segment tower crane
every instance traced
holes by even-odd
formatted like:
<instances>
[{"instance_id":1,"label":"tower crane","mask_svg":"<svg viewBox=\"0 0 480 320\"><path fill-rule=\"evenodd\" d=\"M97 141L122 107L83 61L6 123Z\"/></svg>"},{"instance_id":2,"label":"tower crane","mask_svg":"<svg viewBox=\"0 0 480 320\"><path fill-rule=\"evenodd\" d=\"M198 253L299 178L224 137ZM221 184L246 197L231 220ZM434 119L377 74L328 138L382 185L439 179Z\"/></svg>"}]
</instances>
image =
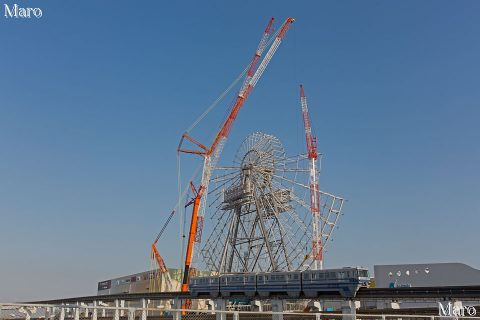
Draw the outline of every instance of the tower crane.
<instances>
[{"instance_id":1,"label":"tower crane","mask_svg":"<svg viewBox=\"0 0 480 320\"><path fill-rule=\"evenodd\" d=\"M303 86L300 84L300 100L305 133L306 143L309 162L309 178L310 200L310 208L312 216L313 235L312 238L312 251L313 269L323 269L323 246L321 234L321 228L319 224L320 218L320 196L318 179L317 174L317 157L318 159L317 142L316 137L312 134L310 116L309 116L307 100Z\"/></svg>"},{"instance_id":2,"label":"tower crane","mask_svg":"<svg viewBox=\"0 0 480 320\"><path fill-rule=\"evenodd\" d=\"M194 196L191 202L193 206L190 226L187 246L181 291L188 292L189 273L192 261L195 243L200 243L209 184L211 176L212 170L215 166L238 113L242 107L265 70L268 64L278 48L290 26L295 21L290 16L282 25L267 53L257 68L256 67L265 48L270 34L273 22L273 17L269 22L248 69L247 75L231 109L229 114L216 134L209 148L191 137L187 132L182 135L177 151L180 152L196 154L203 156L203 170L200 185L197 189L191 183L191 188L193 192ZM195 150L182 148L185 139L196 145L199 149Z\"/></svg>"}]
</instances>

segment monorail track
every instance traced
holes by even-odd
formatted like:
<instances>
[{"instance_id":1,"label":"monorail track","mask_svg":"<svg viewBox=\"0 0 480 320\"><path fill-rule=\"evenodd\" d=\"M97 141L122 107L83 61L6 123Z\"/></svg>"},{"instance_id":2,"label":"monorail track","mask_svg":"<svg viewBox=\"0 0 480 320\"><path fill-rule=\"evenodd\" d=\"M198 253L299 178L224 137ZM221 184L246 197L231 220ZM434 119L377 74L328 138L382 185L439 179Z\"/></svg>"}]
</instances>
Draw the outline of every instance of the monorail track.
<instances>
[{"instance_id":1,"label":"monorail track","mask_svg":"<svg viewBox=\"0 0 480 320\"><path fill-rule=\"evenodd\" d=\"M361 288L352 300L400 299L404 298L413 299L441 299L445 300L458 299L480 299L480 286L464 286L460 287L426 287L404 288ZM165 292L161 293L131 293L107 295L100 295L66 298L38 301L31 302L29 303L48 304L68 304L80 302L89 303L94 301L111 302L117 300L134 301L144 299L157 300L176 299L212 299L216 298L208 295L201 295L197 297L193 297L187 292ZM322 292L314 299L324 299L341 300L345 299L337 292ZM264 300L273 298L294 300L287 295L276 294L268 297L255 297L255 299ZM235 295L231 297L246 297L242 295ZM305 299L305 296L300 296L299 299Z\"/></svg>"}]
</instances>

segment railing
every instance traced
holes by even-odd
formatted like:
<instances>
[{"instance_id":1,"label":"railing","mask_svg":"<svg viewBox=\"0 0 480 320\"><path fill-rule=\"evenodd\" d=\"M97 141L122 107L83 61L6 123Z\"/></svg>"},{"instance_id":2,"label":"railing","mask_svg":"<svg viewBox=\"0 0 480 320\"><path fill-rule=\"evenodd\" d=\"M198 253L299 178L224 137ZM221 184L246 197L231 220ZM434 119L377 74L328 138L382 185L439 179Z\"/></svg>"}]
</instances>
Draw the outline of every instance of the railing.
<instances>
[{"instance_id":1,"label":"railing","mask_svg":"<svg viewBox=\"0 0 480 320\"><path fill-rule=\"evenodd\" d=\"M287 312L289 311L279 312L227 311L211 310L191 310L173 309L165 310L161 308L126 307L99 306L82 304L68 305L32 304L0 303L0 320L32 320L36 319L51 320L140 320L154 319L157 320L169 319L178 320L182 319L193 320L225 320L260 319L293 320L297 319L328 320L340 319L345 320L451 320L469 319L474 320L480 320L480 317L472 316L447 317L435 315L391 314L356 314L323 312L311 313Z\"/></svg>"}]
</instances>

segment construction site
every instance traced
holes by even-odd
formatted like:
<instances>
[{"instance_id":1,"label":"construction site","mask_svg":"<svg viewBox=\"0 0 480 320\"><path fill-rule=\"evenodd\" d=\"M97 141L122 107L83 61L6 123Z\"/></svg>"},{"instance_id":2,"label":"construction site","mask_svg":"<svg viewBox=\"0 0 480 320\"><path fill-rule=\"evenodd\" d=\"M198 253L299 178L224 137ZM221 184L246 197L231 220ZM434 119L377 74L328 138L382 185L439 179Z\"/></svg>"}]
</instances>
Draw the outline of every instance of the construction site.
<instances>
[{"instance_id":1,"label":"construction site","mask_svg":"<svg viewBox=\"0 0 480 320\"><path fill-rule=\"evenodd\" d=\"M313 133L305 91L302 85L291 90L298 90L298 111L303 120L305 143L303 154L289 155L280 140L271 134L256 132L249 135L239 147L231 165L219 165L223 148L234 127L238 115L283 41L295 20L288 17L276 31L274 25L275 19L271 17L265 28L250 63L217 99L195 120L190 128L182 134L177 151L179 158L186 156L197 157L200 165L187 186L179 186L180 193L176 204L151 245L152 269L148 271L98 282L98 295L133 293L189 291L189 282L192 277L265 272L270 273L323 269L323 253L341 215L344 199L319 189L319 181L321 156L317 149L317 140ZM178 219L178 212L190 208L192 216L185 218L189 229L183 231L184 243L179 244L185 253L183 269L169 269L161 254L161 238L172 219ZM204 144L196 140L190 133L214 108L225 108L224 98L237 89L232 105L226 106L227 115L210 144Z\"/></svg>"},{"instance_id":2,"label":"construction site","mask_svg":"<svg viewBox=\"0 0 480 320\"><path fill-rule=\"evenodd\" d=\"M343 237L339 227L344 219L344 208L348 214L347 196L341 186L335 184L332 191L322 179L322 140L334 138L316 135L319 124L310 113L313 109L320 115L329 106L309 104L308 97L320 98L318 90L309 91L310 83L300 81L287 90L295 93L296 101L287 107L294 110L300 121L291 120L291 127L282 127L288 133L301 130L301 140L294 146L294 138L284 143L279 132L263 132L265 127L258 127L244 137L241 113L244 108L260 108L254 104L249 105L249 98L254 92L262 90L262 76L271 68L285 68L285 63L295 63L284 59L283 64L269 65L282 51L282 43L289 41L296 20L291 16L278 22L273 16L259 32L250 36L253 42L237 44L254 48L245 67L237 61L229 61L243 71L224 88L214 88L220 93L204 110L198 107L195 114L182 110L177 110L191 124L178 137L175 153L176 161L167 170L175 173L177 181L163 180L170 192L175 189L176 197L171 199L171 208L150 224L158 226L158 231L142 249L149 252L149 270L133 270L128 274L99 279L94 295L15 303L0 303L0 319L99 320L215 319L219 320L247 318L272 319L370 319L374 320L421 319L434 320L438 309L440 319L473 316L480 303L480 270L458 262L432 263L376 264L370 269L364 265L340 265L331 263L327 255L333 235ZM271 114L265 119L259 119L260 123L272 121L276 114ZM365 251L373 250L354 245L352 250ZM174 254L179 254L179 262L169 258ZM231 136L239 145L231 145ZM279 90L275 94L281 96L285 91Z\"/></svg>"}]
</instances>

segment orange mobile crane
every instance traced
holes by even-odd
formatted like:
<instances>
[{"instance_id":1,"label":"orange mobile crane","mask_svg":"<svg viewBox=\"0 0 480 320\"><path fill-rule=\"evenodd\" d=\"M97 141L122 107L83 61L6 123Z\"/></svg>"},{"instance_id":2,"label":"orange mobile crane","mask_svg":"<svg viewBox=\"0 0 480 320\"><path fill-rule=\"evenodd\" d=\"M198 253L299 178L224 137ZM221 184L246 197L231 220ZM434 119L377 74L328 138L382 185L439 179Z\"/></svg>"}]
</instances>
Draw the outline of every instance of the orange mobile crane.
<instances>
[{"instance_id":1,"label":"orange mobile crane","mask_svg":"<svg viewBox=\"0 0 480 320\"><path fill-rule=\"evenodd\" d=\"M157 243L175 213L175 210L173 210L161 230L158 234L155 240L151 246L151 259L156 262L157 265L160 272L164 277L166 286L165 287L166 291L171 291L174 289L172 283L169 271L165 263L156 246ZM152 283L150 286L153 290L154 286ZM159 290L160 292L160 287Z\"/></svg>"},{"instance_id":2,"label":"orange mobile crane","mask_svg":"<svg viewBox=\"0 0 480 320\"><path fill-rule=\"evenodd\" d=\"M206 201L212 168L215 167L217 161L229 134L232 126L239 112L278 48L290 26L295 21L290 16L282 25L265 56L257 68L257 64L267 44L273 23L274 19L270 20L266 28L252 60L249 66L246 77L228 116L224 121L220 129L217 133L210 147L207 147L191 137L186 131L182 136L177 151L180 152L196 154L203 156L203 168L201 182L197 190L191 182L190 185L195 197L190 202L193 206L187 246L181 291L184 292L188 291L188 285L195 243L201 242L201 235L203 227L203 221L206 205ZM196 150L181 148L185 139L196 145L200 149Z\"/></svg>"}]
</instances>

